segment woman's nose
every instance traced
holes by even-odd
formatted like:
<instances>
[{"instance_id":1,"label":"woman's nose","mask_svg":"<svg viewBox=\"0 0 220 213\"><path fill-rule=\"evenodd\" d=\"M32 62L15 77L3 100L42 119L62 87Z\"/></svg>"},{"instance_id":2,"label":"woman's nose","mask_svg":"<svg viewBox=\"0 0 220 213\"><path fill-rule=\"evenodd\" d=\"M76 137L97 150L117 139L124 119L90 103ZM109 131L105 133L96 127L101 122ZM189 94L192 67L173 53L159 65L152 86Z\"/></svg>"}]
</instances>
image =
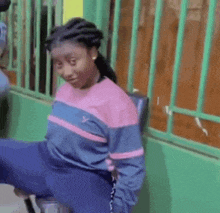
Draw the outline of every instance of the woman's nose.
<instances>
[{"instance_id":1,"label":"woman's nose","mask_svg":"<svg viewBox=\"0 0 220 213\"><path fill-rule=\"evenodd\" d=\"M65 68L64 66L63 72L63 76L68 79L69 77L70 79L73 74L72 68L70 66L66 66Z\"/></svg>"}]
</instances>

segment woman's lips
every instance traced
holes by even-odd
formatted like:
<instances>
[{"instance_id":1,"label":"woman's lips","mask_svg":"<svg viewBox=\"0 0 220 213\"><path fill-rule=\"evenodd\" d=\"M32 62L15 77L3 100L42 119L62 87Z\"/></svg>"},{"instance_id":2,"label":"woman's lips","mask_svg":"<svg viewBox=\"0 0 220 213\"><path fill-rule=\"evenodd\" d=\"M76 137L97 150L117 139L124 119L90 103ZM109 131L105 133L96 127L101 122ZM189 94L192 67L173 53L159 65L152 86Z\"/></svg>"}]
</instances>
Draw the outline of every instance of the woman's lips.
<instances>
[{"instance_id":1,"label":"woman's lips","mask_svg":"<svg viewBox=\"0 0 220 213\"><path fill-rule=\"evenodd\" d=\"M79 79L72 79L67 82L71 82L72 83L77 81Z\"/></svg>"},{"instance_id":2,"label":"woman's lips","mask_svg":"<svg viewBox=\"0 0 220 213\"><path fill-rule=\"evenodd\" d=\"M71 85L76 86L78 85L79 80L77 79L73 79L69 81L68 81Z\"/></svg>"}]
</instances>

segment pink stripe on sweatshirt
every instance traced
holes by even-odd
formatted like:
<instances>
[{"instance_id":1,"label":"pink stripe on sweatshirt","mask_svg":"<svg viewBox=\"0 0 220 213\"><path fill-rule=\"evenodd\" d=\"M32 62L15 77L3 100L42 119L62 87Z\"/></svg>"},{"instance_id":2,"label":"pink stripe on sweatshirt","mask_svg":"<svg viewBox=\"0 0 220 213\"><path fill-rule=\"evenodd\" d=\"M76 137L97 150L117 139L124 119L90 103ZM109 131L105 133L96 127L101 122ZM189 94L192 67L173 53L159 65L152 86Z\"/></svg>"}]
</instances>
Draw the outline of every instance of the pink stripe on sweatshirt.
<instances>
[{"instance_id":1,"label":"pink stripe on sweatshirt","mask_svg":"<svg viewBox=\"0 0 220 213\"><path fill-rule=\"evenodd\" d=\"M131 152L121 153L119 153L109 154L110 157L115 160L124 159L138 157L143 155L144 153L144 149L142 148Z\"/></svg>"},{"instance_id":2,"label":"pink stripe on sweatshirt","mask_svg":"<svg viewBox=\"0 0 220 213\"><path fill-rule=\"evenodd\" d=\"M48 120L71 131L81 136L90 140L100 142L105 143L108 141L105 138L99 137L91 134L65 121L61 119L50 115L48 118Z\"/></svg>"}]
</instances>

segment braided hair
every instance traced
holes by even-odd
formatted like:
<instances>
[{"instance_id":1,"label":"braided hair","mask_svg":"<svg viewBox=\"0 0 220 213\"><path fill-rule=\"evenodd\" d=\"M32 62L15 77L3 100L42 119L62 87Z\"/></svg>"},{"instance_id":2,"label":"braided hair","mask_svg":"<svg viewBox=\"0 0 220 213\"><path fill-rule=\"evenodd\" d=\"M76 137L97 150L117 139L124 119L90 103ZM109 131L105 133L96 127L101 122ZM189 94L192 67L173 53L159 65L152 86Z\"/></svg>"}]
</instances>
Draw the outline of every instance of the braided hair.
<instances>
[{"instance_id":1,"label":"braided hair","mask_svg":"<svg viewBox=\"0 0 220 213\"><path fill-rule=\"evenodd\" d=\"M56 46L57 44L68 41L75 43L78 43L85 46L85 47L89 49L93 47L99 48L101 44L101 39L103 39L103 33L98 29L97 29L96 25L90 22L89 22L82 18L74 18L70 20L65 24L66 25L54 27L51 31L51 35L46 39L45 44L46 49L51 52L52 48ZM102 53L98 52L98 56L96 60L95 59L95 63L100 73L101 77L105 76L112 80L115 83L117 83L117 78L115 74L115 73L107 61L101 54Z\"/></svg>"}]
</instances>

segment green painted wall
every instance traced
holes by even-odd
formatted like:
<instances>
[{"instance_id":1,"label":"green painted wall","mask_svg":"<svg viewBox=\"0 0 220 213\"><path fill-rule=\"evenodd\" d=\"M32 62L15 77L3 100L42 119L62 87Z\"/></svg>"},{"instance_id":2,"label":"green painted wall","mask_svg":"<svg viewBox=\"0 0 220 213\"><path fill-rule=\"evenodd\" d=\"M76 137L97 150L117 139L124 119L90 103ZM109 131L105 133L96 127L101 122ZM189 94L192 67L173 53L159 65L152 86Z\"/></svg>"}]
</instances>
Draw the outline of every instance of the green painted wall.
<instances>
[{"instance_id":1,"label":"green painted wall","mask_svg":"<svg viewBox=\"0 0 220 213\"><path fill-rule=\"evenodd\" d=\"M171 143L158 140L145 136L143 141L146 154L146 160L147 176L141 192L138 205L134 208L133 212L138 213L220 213L220 207L219 203L220 197L220 169L218 159L194 152ZM9 112L9 118L8 137L16 138L20 140L33 141L43 140L46 133L47 125L47 117L51 111L51 107L49 103L46 103L12 91L8 97L10 109Z\"/></svg>"},{"instance_id":2,"label":"green painted wall","mask_svg":"<svg viewBox=\"0 0 220 213\"><path fill-rule=\"evenodd\" d=\"M196 153L169 143L145 137L144 138L144 143L146 155L146 159L147 177L140 196L139 203L134 210L135 213L201 213L220 213L220 207L219 203L220 197L220 169L218 160L207 156Z\"/></svg>"},{"instance_id":3,"label":"green painted wall","mask_svg":"<svg viewBox=\"0 0 220 213\"><path fill-rule=\"evenodd\" d=\"M6 129L5 129L7 137L14 138L19 140L32 141L38 141L44 140L44 136L46 135L47 125L47 117L50 113L52 109L49 102L47 103L13 91L12 90L8 96L8 103L9 107L8 114L8 120Z\"/></svg>"}]
</instances>

